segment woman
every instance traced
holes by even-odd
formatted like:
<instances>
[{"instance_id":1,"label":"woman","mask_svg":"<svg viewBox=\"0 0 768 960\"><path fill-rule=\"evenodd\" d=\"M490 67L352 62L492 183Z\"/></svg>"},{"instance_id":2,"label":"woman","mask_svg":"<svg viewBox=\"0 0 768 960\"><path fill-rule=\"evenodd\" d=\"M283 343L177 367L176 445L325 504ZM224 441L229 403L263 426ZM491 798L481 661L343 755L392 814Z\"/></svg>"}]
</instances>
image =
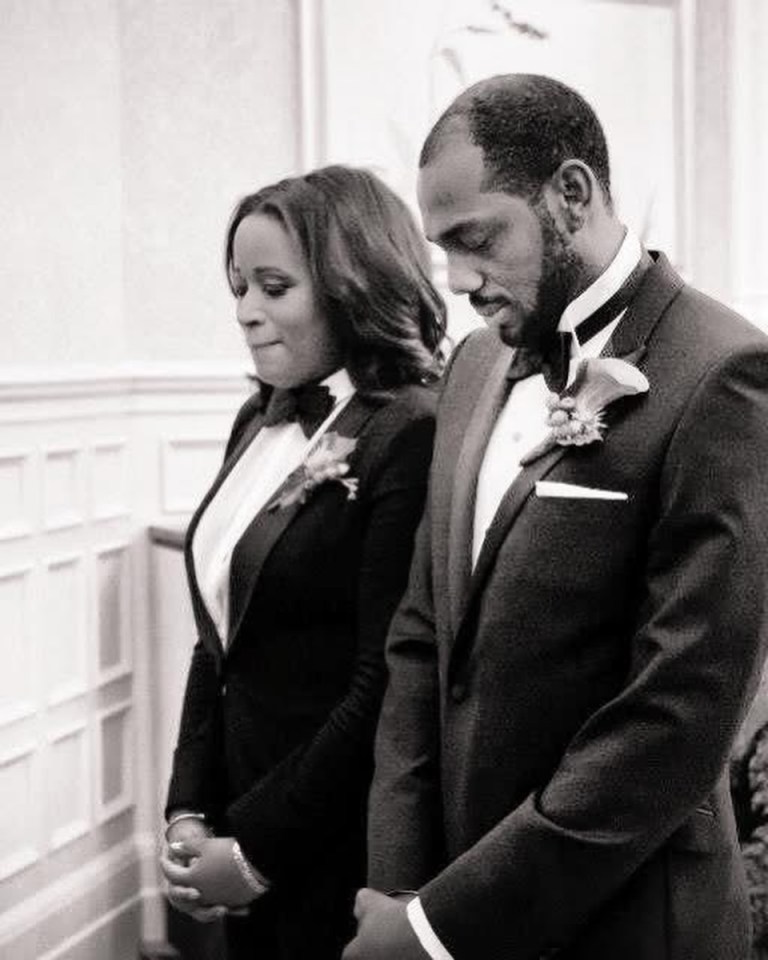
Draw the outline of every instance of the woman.
<instances>
[{"instance_id":1,"label":"woman","mask_svg":"<svg viewBox=\"0 0 768 960\"><path fill-rule=\"evenodd\" d=\"M388 624L406 583L414 533L422 510L434 427L434 380L438 377L445 326L443 303L430 282L426 250L408 209L384 184L367 172L337 166L283 181L246 198L236 207L226 238L226 271L261 387L236 416L221 472L190 523L186 544L187 567L199 638L193 653L166 812L169 823L162 862L173 904L204 921L226 909L229 958L335 958L353 933L352 907L355 890L364 883L366 799L372 767L372 742L385 679L383 648Z\"/></svg>"}]
</instances>

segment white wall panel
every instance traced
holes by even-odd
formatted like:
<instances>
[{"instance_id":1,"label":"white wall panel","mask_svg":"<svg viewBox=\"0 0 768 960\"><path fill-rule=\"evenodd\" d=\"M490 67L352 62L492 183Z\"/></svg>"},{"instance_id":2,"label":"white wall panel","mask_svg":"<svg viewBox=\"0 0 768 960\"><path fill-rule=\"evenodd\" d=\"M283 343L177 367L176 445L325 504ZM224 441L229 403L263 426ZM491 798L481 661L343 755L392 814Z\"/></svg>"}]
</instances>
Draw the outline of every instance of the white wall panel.
<instances>
[{"instance_id":1,"label":"white wall panel","mask_svg":"<svg viewBox=\"0 0 768 960\"><path fill-rule=\"evenodd\" d=\"M32 470L31 452L27 450L0 450L0 541L27 535L33 528L35 517L34 503L36 491Z\"/></svg>"},{"instance_id":2,"label":"white wall panel","mask_svg":"<svg viewBox=\"0 0 768 960\"><path fill-rule=\"evenodd\" d=\"M46 528L52 530L75 526L84 521L84 510L83 457L81 448L63 448L45 449L44 456L44 515Z\"/></svg>"},{"instance_id":3,"label":"white wall panel","mask_svg":"<svg viewBox=\"0 0 768 960\"><path fill-rule=\"evenodd\" d=\"M87 621L84 562L82 554L49 559L46 565L42 612L43 618L41 644L46 692L48 703L53 704L83 693L87 688Z\"/></svg>"},{"instance_id":4,"label":"white wall panel","mask_svg":"<svg viewBox=\"0 0 768 960\"><path fill-rule=\"evenodd\" d=\"M34 814L39 806L36 796L34 777L34 744L23 751L0 758L0 794L3 798L3 814L0 818L0 881L36 862L39 856L37 824Z\"/></svg>"},{"instance_id":5,"label":"white wall panel","mask_svg":"<svg viewBox=\"0 0 768 960\"><path fill-rule=\"evenodd\" d=\"M106 820L125 810L133 801L132 790L134 758L131 736L130 705L124 705L104 712L99 721L98 753L99 775L96 782L99 819Z\"/></svg>"},{"instance_id":6,"label":"white wall panel","mask_svg":"<svg viewBox=\"0 0 768 960\"><path fill-rule=\"evenodd\" d=\"M221 437L185 437L168 437L163 444L161 466L163 509L170 513L190 513L198 503L213 479L222 461L224 442Z\"/></svg>"},{"instance_id":7,"label":"white wall panel","mask_svg":"<svg viewBox=\"0 0 768 960\"><path fill-rule=\"evenodd\" d=\"M96 610L99 683L103 683L130 671L129 617L130 585L127 546L121 545L97 549L95 556L96 578Z\"/></svg>"},{"instance_id":8,"label":"white wall panel","mask_svg":"<svg viewBox=\"0 0 768 960\"><path fill-rule=\"evenodd\" d=\"M126 443L124 438L108 441L103 441L93 445L91 449L90 500L92 515L95 519L108 519L124 516L129 512L129 500L127 482Z\"/></svg>"},{"instance_id":9,"label":"white wall panel","mask_svg":"<svg viewBox=\"0 0 768 960\"><path fill-rule=\"evenodd\" d=\"M87 728L84 722L52 737L48 745L45 761L45 789L49 797L55 798L55 802L46 804L49 849L56 850L83 835L89 830L91 821L90 794L91 773L89 759Z\"/></svg>"},{"instance_id":10,"label":"white wall panel","mask_svg":"<svg viewBox=\"0 0 768 960\"><path fill-rule=\"evenodd\" d=\"M0 571L0 660L3 666L0 672L0 726L20 716L28 715L36 709L37 691L37 666L34 647L34 637L31 622L30 566L19 570Z\"/></svg>"}]
</instances>

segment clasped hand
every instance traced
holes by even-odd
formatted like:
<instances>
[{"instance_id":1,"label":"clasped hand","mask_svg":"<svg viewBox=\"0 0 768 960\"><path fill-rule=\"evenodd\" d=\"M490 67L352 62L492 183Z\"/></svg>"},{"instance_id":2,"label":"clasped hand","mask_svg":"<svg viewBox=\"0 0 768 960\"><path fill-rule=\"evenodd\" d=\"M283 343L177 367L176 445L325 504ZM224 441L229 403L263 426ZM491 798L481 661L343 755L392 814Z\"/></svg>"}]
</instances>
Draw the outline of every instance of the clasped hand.
<instances>
[{"instance_id":1,"label":"clasped hand","mask_svg":"<svg viewBox=\"0 0 768 960\"><path fill-rule=\"evenodd\" d=\"M233 908L242 907L254 899L254 894L242 876L232 855L233 839L210 836L204 833L193 836L188 835L182 840L171 840L165 844L160 860L162 871L168 883L167 895L170 902L178 909L189 914L201 922L208 922L219 918Z\"/></svg>"},{"instance_id":2,"label":"clasped hand","mask_svg":"<svg viewBox=\"0 0 768 960\"><path fill-rule=\"evenodd\" d=\"M406 902L365 887L358 892L355 902L354 915L358 922L357 934L344 950L341 960L429 960L429 955L422 947L412 928L406 912Z\"/></svg>"}]
</instances>

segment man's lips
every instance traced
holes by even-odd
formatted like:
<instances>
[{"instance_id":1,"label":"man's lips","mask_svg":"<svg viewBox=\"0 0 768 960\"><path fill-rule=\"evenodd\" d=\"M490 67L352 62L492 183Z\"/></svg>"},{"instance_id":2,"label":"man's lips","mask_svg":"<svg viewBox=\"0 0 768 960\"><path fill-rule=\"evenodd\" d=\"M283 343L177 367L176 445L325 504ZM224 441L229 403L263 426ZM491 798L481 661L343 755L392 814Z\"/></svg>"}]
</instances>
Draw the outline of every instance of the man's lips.
<instances>
[{"instance_id":1,"label":"man's lips","mask_svg":"<svg viewBox=\"0 0 768 960\"><path fill-rule=\"evenodd\" d=\"M475 311L481 316L487 319L492 317L503 308L508 305L506 300L501 299L489 300L474 300L470 298L470 302Z\"/></svg>"}]
</instances>

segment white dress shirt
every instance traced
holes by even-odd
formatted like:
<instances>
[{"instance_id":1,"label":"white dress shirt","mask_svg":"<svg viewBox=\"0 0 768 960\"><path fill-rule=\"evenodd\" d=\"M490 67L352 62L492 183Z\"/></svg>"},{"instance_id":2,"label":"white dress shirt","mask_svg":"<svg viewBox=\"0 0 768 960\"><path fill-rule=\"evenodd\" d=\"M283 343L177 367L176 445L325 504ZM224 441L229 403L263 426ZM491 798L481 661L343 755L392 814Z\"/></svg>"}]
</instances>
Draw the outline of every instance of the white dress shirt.
<instances>
[{"instance_id":1,"label":"white dress shirt","mask_svg":"<svg viewBox=\"0 0 768 960\"><path fill-rule=\"evenodd\" d=\"M521 470L520 460L548 435L546 399L549 392L542 374L537 374L515 383L505 404L498 416L487 445L479 473L476 494L472 550L473 567L476 562L488 529L507 490ZM571 332L573 336L568 381L572 381L579 360L598 356L605 346L623 317L625 310L585 344L578 343L578 325L605 303L622 287L640 261L643 249L636 235L627 231L618 252L605 271L585 290L566 307L558 325L558 330ZM407 915L419 942L433 960L453 960L431 926L418 896L407 905Z\"/></svg>"},{"instance_id":2,"label":"white dress shirt","mask_svg":"<svg viewBox=\"0 0 768 960\"><path fill-rule=\"evenodd\" d=\"M229 629L230 564L233 551L250 523L292 472L299 466L321 435L325 433L355 393L354 387L346 371L342 368L322 381L332 393L335 403L333 410L312 436L307 438L298 422L290 422L262 428L249 444L203 513L193 536L192 549L196 575L201 594L222 641L226 646Z\"/></svg>"},{"instance_id":3,"label":"white dress shirt","mask_svg":"<svg viewBox=\"0 0 768 960\"><path fill-rule=\"evenodd\" d=\"M521 469L520 458L544 440L548 433L546 399L549 391L541 373L515 383L492 431L479 473L476 493L472 555L473 567L476 562L486 534L503 496ZM598 356L610 338L621 319L622 313L585 344L578 343L578 326L616 293L626 281L639 262L642 251L638 238L628 231L618 252L604 273L566 307L558 325L558 330L571 332L573 336L568 381L572 381L579 360Z\"/></svg>"}]
</instances>

